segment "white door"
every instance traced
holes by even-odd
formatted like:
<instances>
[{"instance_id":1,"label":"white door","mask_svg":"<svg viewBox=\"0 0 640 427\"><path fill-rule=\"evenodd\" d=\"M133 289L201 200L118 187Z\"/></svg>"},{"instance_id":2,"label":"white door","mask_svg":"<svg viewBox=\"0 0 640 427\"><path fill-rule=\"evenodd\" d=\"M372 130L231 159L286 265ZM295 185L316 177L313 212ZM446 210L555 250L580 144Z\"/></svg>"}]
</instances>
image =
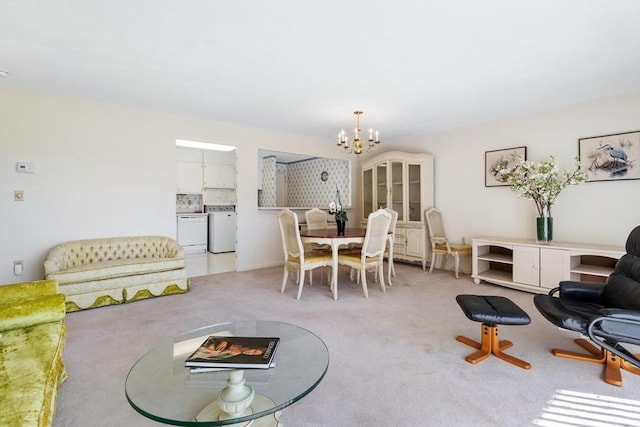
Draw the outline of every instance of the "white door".
<instances>
[{"instance_id":1,"label":"white door","mask_svg":"<svg viewBox=\"0 0 640 427\"><path fill-rule=\"evenodd\" d=\"M232 212L224 213L213 213L213 253L231 252L235 251L236 241L236 213Z\"/></svg>"},{"instance_id":2,"label":"white door","mask_svg":"<svg viewBox=\"0 0 640 427\"><path fill-rule=\"evenodd\" d=\"M405 228L406 240L406 254L410 256L421 258L423 253L423 247L425 240L424 232L422 228L412 228L408 227Z\"/></svg>"},{"instance_id":3,"label":"white door","mask_svg":"<svg viewBox=\"0 0 640 427\"><path fill-rule=\"evenodd\" d=\"M538 247L518 246L514 246L513 251L513 281L519 283L536 286L540 286L539 262L540 254Z\"/></svg>"},{"instance_id":4,"label":"white door","mask_svg":"<svg viewBox=\"0 0 640 427\"><path fill-rule=\"evenodd\" d=\"M552 289L558 286L558 283L563 280L570 280L569 256L569 252L565 250L546 248L540 248L540 286L545 288Z\"/></svg>"}]
</instances>

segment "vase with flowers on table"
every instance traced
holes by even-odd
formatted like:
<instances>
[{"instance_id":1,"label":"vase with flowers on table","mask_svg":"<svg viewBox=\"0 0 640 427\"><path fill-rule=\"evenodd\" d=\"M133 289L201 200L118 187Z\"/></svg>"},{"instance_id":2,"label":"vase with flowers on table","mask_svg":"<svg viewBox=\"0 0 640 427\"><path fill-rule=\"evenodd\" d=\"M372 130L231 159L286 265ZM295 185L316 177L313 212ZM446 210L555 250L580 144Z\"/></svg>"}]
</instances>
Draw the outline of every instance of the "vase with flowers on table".
<instances>
[{"instance_id":1,"label":"vase with flowers on table","mask_svg":"<svg viewBox=\"0 0 640 427\"><path fill-rule=\"evenodd\" d=\"M575 170L571 171L560 170L556 164L553 155L548 160L537 163L527 161L521 156L515 155L517 162L512 169L504 168L498 170L498 179L509 184L511 188L519 197L534 200L538 214L536 221L537 240L541 243L550 243L553 238L553 219L551 215L551 209L561 191L570 185L574 185L586 181L587 176L581 166L579 158L575 159Z\"/></svg>"},{"instance_id":2,"label":"vase with flowers on table","mask_svg":"<svg viewBox=\"0 0 640 427\"><path fill-rule=\"evenodd\" d=\"M335 215L335 219L337 227L338 235L344 235L346 226L346 221L348 221L347 213L343 209L341 205L334 202L330 202L328 214Z\"/></svg>"},{"instance_id":3,"label":"vase with flowers on table","mask_svg":"<svg viewBox=\"0 0 640 427\"><path fill-rule=\"evenodd\" d=\"M337 202L330 202L329 207L328 213L335 216L337 228L338 235L344 235L346 226L346 221L348 221L347 213L343 208L341 200L340 193L336 184L336 198Z\"/></svg>"}]
</instances>

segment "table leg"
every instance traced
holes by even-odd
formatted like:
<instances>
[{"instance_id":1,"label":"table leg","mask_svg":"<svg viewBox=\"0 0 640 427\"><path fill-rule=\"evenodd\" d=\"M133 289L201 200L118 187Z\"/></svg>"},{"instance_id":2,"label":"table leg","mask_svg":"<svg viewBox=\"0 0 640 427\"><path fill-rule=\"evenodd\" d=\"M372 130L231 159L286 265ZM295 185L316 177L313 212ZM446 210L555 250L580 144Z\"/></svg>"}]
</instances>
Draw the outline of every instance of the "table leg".
<instances>
[{"instance_id":1,"label":"table leg","mask_svg":"<svg viewBox=\"0 0 640 427\"><path fill-rule=\"evenodd\" d=\"M332 279L331 288L333 292L333 296L334 300L338 300L338 250L339 244L337 239L332 239L331 245L332 249Z\"/></svg>"}]
</instances>

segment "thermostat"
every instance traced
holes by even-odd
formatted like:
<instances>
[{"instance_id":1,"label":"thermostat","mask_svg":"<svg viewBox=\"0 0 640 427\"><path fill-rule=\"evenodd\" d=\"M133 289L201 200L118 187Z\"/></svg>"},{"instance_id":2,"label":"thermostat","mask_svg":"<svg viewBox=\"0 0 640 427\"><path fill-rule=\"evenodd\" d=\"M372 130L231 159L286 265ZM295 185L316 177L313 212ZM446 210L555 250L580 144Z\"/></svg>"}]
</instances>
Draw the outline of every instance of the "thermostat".
<instances>
[{"instance_id":1,"label":"thermostat","mask_svg":"<svg viewBox=\"0 0 640 427\"><path fill-rule=\"evenodd\" d=\"M29 163L19 162L20 163L16 163L16 168L17 172L26 173L35 173L35 166L33 163Z\"/></svg>"}]
</instances>

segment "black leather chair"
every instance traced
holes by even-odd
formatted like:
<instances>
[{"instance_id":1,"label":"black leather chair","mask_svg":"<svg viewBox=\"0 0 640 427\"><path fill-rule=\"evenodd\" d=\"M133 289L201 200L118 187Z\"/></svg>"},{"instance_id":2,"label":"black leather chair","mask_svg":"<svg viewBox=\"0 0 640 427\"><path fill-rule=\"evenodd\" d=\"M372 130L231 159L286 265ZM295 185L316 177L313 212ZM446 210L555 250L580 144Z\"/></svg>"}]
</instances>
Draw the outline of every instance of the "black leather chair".
<instances>
[{"instance_id":1,"label":"black leather chair","mask_svg":"<svg viewBox=\"0 0 640 427\"><path fill-rule=\"evenodd\" d=\"M534 302L537 308L544 317L558 327L579 332L589 337L590 341L580 338L575 339L576 343L591 354L587 354L555 349L551 352L556 356L605 364L604 378L607 383L622 386L621 368L640 375L640 354L635 355L628 349L629 345L640 345L640 225L630 233L626 243L626 254L616 263L615 270L608 278L606 284L571 281L563 281L547 295L534 295Z\"/></svg>"}]
</instances>

